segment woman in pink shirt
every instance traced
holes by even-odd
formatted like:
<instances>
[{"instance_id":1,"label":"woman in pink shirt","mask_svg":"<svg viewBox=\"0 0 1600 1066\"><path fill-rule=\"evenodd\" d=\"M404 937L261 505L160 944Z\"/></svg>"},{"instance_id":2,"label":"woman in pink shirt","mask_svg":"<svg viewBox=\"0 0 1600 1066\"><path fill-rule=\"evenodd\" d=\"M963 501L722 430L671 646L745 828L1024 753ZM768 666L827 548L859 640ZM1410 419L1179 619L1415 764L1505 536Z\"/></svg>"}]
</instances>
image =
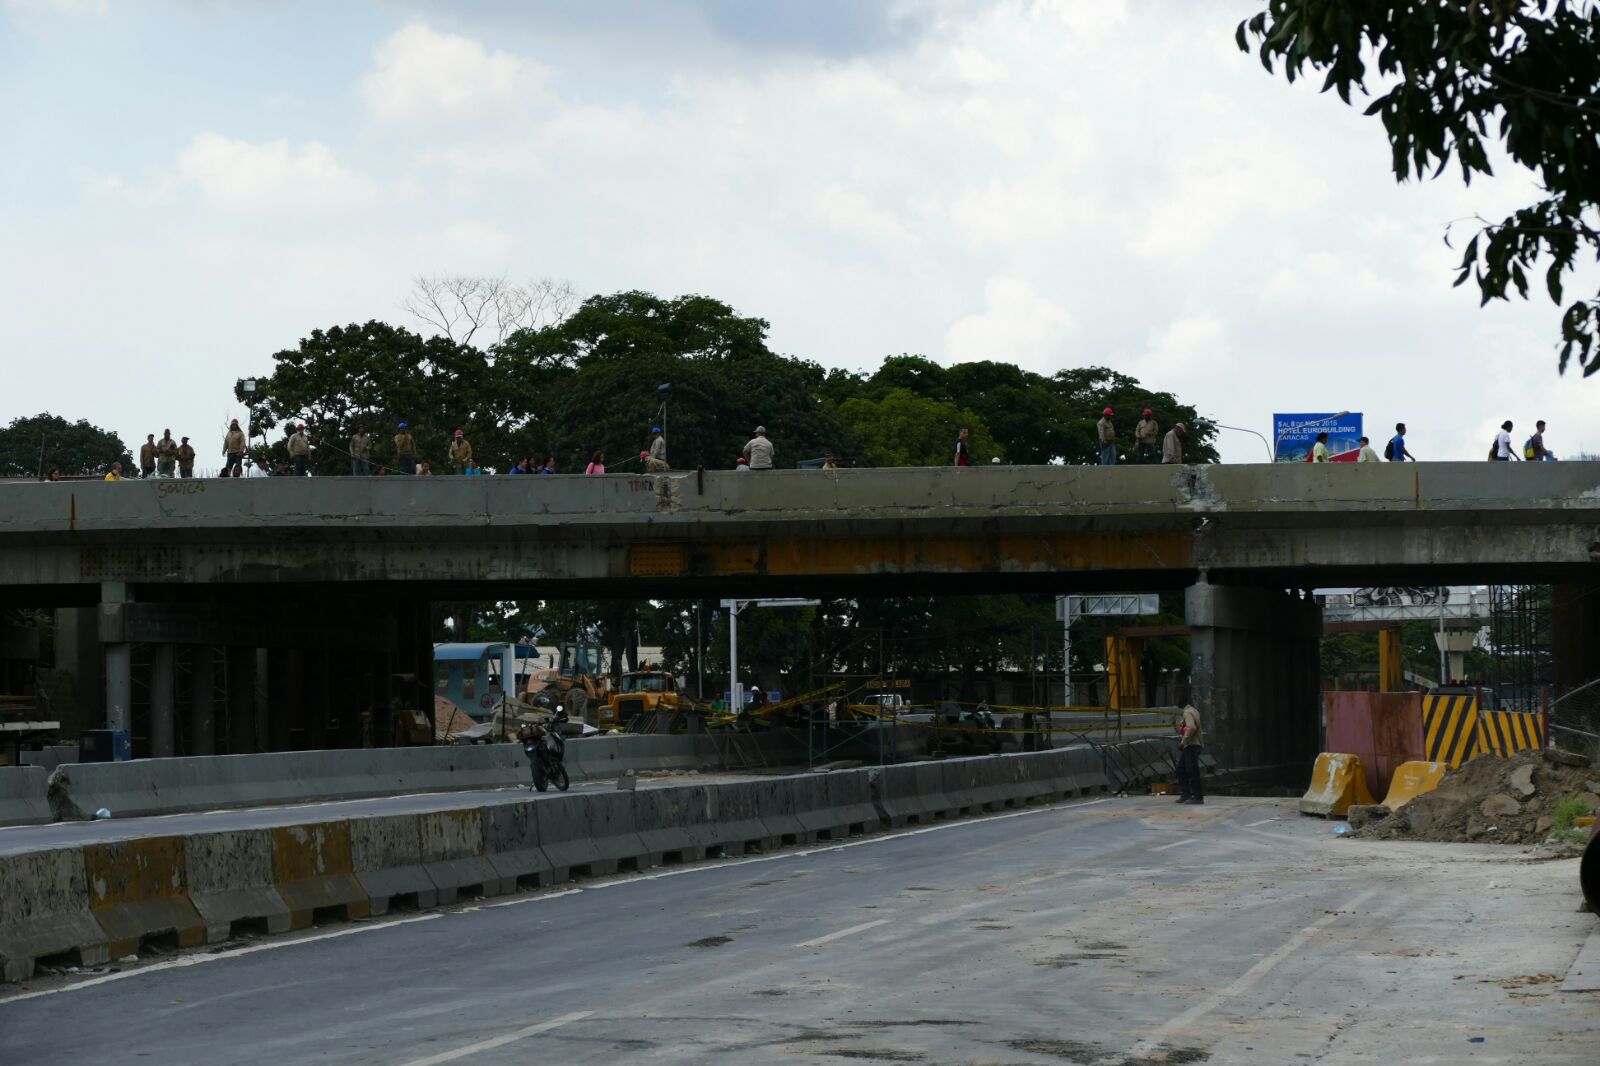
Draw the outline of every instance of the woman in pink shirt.
<instances>
[{"instance_id":1,"label":"woman in pink shirt","mask_svg":"<svg viewBox=\"0 0 1600 1066\"><path fill-rule=\"evenodd\" d=\"M605 454L603 449L595 452L585 471L585 475L602 475L606 473L605 464Z\"/></svg>"}]
</instances>

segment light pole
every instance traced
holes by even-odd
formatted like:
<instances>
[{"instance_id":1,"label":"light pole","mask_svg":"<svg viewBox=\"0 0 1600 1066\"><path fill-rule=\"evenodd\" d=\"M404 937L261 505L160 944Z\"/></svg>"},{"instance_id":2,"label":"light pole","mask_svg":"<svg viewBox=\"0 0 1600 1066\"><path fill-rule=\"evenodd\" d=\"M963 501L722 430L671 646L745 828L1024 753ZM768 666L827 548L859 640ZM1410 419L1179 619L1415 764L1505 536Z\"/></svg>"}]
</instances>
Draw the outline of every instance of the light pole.
<instances>
[{"instance_id":1,"label":"light pole","mask_svg":"<svg viewBox=\"0 0 1600 1066\"><path fill-rule=\"evenodd\" d=\"M1212 424L1215 428L1248 433L1257 436L1261 441L1269 457L1269 463L1274 461L1274 453L1272 447L1267 441L1265 436L1254 430L1242 427L1236 427L1213 422Z\"/></svg>"},{"instance_id":2,"label":"light pole","mask_svg":"<svg viewBox=\"0 0 1600 1066\"><path fill-rule=\"evenodd\" d=\"M1290 432L1334 421L1346 417L1351 413L1347 409L1332 415L1298 424L1287 426L1276 435L1272 452L1275 463L1278 447L1284 436Z\"/></svg>"}]
</instances>

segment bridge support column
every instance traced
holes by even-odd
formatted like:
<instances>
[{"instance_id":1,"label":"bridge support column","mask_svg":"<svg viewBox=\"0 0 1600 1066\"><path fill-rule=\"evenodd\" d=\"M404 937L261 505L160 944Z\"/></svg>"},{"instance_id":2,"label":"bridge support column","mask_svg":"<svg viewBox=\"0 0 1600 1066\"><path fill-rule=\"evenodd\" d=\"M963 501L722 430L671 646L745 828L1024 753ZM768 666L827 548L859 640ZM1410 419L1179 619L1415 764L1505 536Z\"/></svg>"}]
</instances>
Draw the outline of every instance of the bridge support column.
<instances>
[{"instance_id":1,"label":"bridge support column","mask_svg":"<svg viewBox=\"0 0 1600 1066\"><path fill-rule=\"evenodd\" d=\"M310 750L320 750L327 747L327 729L330 707L330 671L332 656L327 651L308 651L303 655L304 727L303 747Z\"/></svg>"},{"instance_id":2,"label":"bridge support column","mask_svg":"<svg viewBox=\"0 0 1600 1066\"><path fill-rule=\"evenodd\" d=\"M189 733L187 755L215 755L215 712L214 685L215 650L211 646L201 645L192 649Z\"/></svg>"},{"instance_id":3,"label":"bridge support column","mask_svg":"<svg viewBox=\"0 0 1600 1066\"><path fill-rule=\"evenodd\" d=\"M227 651L228 754L248 754L257 751L255 740L256 695L256 649L229 647Z\"/></svg>"},{"instance_id":4,"label":"bridge support column","mask_svg":"<svg viewBox=\"0 0 1600 1066\"><path fill-rule=\"evenodd\" d=\"M157 644L151 648L150 675L150 733L149 750L151 757L166 758L176 756L176 647L171 644Z\"/></svg>"},{"instance_id":5,"label":"bridge support column","mask_svg":"<svg viewBox=\"0 0 1600 1066\"><path fill-rule=\"evenodd\" d=\"M1258 776L1296 782L1308 775L1320 741L1319 647L1322 611L1315 601L1278 588L1235 585L1216 585L1203 581L1186 591L1186 613L1191 632L1191 685L1193 701L1202 713L1208 750L1223 771L1249 771Z\"/></svg>"},{"instance_id":6,"label":"bridge support column","mask_svg":"<svg viewBox=\"0 0 1600 1066\"><path fill-rule=\"evenodd\" d=\"M1398 628L1391 628L1378 631L1379 671L1379 692L1400 692L1405 691L1403 664L1403 652L1402 631Z\"/></svg>"},{"instance_id":7,"label":"bridge support column","mask_svg":"<svg viewBox=\"0 0 1600 1066\"><path fill-rule=\"evenodd\" d=\"M101 607L100 628L102 634L116 633L117 639L103 642L105 693L105 728L132 732L132 645L120 639L120 607L130 599L126 584L121 582L106 582L101 585Z\"/></svg>"}]
</instances>

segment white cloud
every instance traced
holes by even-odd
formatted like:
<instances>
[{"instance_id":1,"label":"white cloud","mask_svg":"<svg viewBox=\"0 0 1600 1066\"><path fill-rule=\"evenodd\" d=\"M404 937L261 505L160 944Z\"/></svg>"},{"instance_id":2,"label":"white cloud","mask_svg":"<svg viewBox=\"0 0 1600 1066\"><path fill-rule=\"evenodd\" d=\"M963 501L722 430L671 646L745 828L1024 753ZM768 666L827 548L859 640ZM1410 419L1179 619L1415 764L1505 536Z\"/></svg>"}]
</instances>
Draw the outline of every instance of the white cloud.
<instances>
[{"instance_id":1,"label":"white cloud","mask_svg":"<svg viewBox=\"0 0 1600 1066\"><path fill-rule=\"evenodd\" d=\"M372 113L381 119L396 123L441 118L504 119L504 112L527 104L530 98L542 96L542 85L548 73L538 64L504 51L490 51L481 42L465 36L437 31L424 24L414 22L389 36L375 49L373 69L361 80L361 94Z\"/></svg>"},{"instance_id":2,"label":"white cloud","mask_svg":"<svg viewBox=\"0 0 1600 1066\"><path fill-rule=\"evenodd\" d=\"M177 181L197 189L206 202L220 207L252 210L286 208L323 208L344 206L367 200L374 191L374 182L340 164L331 148L314 141L294 145L283 139L254 143L209 132L198 135L177 156L175 171Z\"/></svg>"},{"instance_id":3,"label":"white cloud","mask_svg":"<svg viewBox=\"0 0 1600 1066\"><path fill-rule=\"evenodd\" d=\"M945 353L952 362L988 360L1007 361L1045 373L1059 369L1065 361L1064 341L1073 329L1073 317L1058 305L1043 296L1026 280L1012 277L992 277L984 285L985 310L958 320L948 330L945 339Z\"/></svg>"}]
</instances>

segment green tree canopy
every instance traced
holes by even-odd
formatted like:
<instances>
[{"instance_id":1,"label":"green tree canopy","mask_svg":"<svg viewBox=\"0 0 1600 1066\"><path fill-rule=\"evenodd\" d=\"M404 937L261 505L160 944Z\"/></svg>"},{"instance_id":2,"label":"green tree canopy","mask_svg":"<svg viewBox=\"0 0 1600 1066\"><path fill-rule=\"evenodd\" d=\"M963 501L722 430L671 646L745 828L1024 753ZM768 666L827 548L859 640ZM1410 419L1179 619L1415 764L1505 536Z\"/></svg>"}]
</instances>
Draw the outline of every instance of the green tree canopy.
<instances>
[{"instance_id":1,"label":"green tree canopy","mask_svg":"<svg viewBox=\"0 0 1600 1066\"><path fill-rule=\"evenodd\" d=\"M991 457L1004 457L984 422L975 413L950 401L922 396L905 388L895 387L874 398L867 394L845 400L838 408L838 418L857 443L856 465L881 466L926 466L949 465L953 462L955 441L960 427L970 428L969 449L975 462L988 462Z\"/></svg>"},{"instance_id":2,"label":"green tree canopy","mask_svg":"<svg viewBox=\"0 0 1600 1066\"><path fill-rule=\"evenodd\" d=\"M105 474L114 462L122 462L127 470L133 470L132 456L118 435L82 420L70 422L59 416L43 413L35 416L15 418L8 426L0 430L0 477L43 477L54 466L65 477Z\"/></svg>"},{"instance_id":3,"label":"green tree canopy","mask_svg":"<svg viewBox=\"0 0 1600 1066\"><path fill-rule=\"evenodd\" d=\"M1323 91L1335 90L1348 105L1354 92L1377 95L1364 113L1380 117L1390 142L1396 179L1442 174L1454 156L1465 182L1492 172L1487 142L1497 141L1509 159L1537 174L1540 198L1498 222L1487 222L1466 244L1456 285L1474 278L1482 302L1508 298L1512 287L1526 299L1530 274L1542 266L1550 299L1562 304L1566 278L1584 258L1600 259L1600 219L1595 218L1600 189L1600 5L1584 0L1271 0L1266 9L1238 26L1239 48L1256 51L1269 73L1278 68L1292 82L1310 70L1324 74ZM1563 312L1559 366L1563 371L1574 357L1587 376L1600 368L1600 302L1600 296L1570 303Z\"/></svg>"}]
</instances>

